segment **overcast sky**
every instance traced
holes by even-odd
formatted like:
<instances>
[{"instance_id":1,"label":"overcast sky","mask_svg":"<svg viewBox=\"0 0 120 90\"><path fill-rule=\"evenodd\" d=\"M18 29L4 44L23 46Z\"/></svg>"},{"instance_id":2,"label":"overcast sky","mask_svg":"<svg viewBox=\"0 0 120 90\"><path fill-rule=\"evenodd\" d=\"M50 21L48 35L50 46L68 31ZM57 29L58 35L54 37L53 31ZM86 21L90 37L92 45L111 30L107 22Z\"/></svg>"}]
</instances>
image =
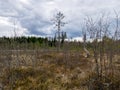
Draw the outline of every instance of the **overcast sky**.
<instances>
[{"instance_id":1,"label":"overcast sky","mask_svg":"<svg viewBox=\"0 0 120 90\"><path fill-rule=\"evenodd\" d=\"M51 20L55 14L59 11L63 12L65 16L66 16L64 22L65 20L68 24L64 27L61 29L64 31L66 31L69 37L77 37L81 35L81 24L86 16L96 17L99 16L100 13L109 13L113 16L114 16L113 12L115 11L113 10L120 11L120 0L0 0L0 36L14 36L15 31L17 33L15 34L22 36L20 35L32 36L30 35L37 36L48 36L53 34L56 32L56 28L53 27Z\"/></svg>"}]
</instances>

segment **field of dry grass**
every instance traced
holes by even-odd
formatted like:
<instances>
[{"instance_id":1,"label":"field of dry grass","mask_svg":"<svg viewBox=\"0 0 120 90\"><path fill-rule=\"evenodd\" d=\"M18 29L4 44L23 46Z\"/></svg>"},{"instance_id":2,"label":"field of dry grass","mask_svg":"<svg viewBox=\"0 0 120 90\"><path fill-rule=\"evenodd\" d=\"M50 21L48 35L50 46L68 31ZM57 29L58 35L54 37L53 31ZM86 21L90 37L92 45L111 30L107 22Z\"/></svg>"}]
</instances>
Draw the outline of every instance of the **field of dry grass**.
<instances>
[{"instance_id":1,"label":"field of dry grass","mask_svg":"<svg viewBox=\"0 0 120 90\"><path fill-rule=\"evenodd\" d=\"M1 54L0 59L0 65L1 69L0 78L0 86L5 90L88 90L88 84L90 79L95 76L94 72L95 66L95 64L92 56L88 58L85 58L82 52L64 51L59 52L53 51L34 51L30 50L32 51L11 51L5 52L7 51L1 51L0 54ZM120 65L119 60L117 60L115 66L116 67L115 72L117 72L116 76L113 79L114 83L118 83L118 85L117 87L119 88L120 79L119 78L120 72L119 74L120 69ZM107 90L111 90L113 89L109 89ZM117 90L119 89L114 89Z\"/></svg>"}]
</instances>

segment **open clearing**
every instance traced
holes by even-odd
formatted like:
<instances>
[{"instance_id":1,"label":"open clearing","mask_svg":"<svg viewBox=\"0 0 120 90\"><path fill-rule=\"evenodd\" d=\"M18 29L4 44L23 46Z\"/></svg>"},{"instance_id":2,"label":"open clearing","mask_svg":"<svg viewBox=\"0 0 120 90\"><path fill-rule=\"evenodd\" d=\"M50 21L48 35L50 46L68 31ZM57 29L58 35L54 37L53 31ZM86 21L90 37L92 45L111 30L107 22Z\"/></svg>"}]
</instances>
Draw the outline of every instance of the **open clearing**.
<instances>
[{"instance_id":1,"label":"open clearing","mask_svg":"<svg viewBox=\"0 0 120 90\"><path fill-rule=\"evenodd\" d=\"M93 58L94 57L86 58L85 58L81 52L72 52L74 51L68 52L64 51L59 52L55 51L41 51L35 50L37 51L28 50L30 51L7 51L9 52L3 51L2 50L0 60L1 77L0 82L1 80L1 87L3 87L6 89L4 90L8 90L11 88L14 90L88 90L86 84L90 76L95 68L95 64ZM116 67L117 67L116 70L119 71L119 65L120 63L117 62Z\"/></svg>"}]
</instances>

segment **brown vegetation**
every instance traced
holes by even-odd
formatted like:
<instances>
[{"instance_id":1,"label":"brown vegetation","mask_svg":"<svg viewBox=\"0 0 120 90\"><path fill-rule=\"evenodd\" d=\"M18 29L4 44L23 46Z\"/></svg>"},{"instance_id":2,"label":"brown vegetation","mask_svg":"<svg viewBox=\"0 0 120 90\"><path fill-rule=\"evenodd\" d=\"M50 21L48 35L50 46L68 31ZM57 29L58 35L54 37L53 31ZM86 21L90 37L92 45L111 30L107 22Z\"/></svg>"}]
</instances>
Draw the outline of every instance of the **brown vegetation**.
<instances>
[{"instance_id":1,"label":"brown vegetation","mask_svg":"<svg viewBox=\"0 0 120 90\"><path fill-rule=\"evenodd\" d=\"M94 73L95 63L92 61L93 57L86 58L80 53L71 51L67 52L58 52L52 51L46 52L38 51L37 50L35 54L33 51L18 51L19 55L17 57L16 53L8 53L8 54L6 57L6 52L2 52L2 54L1 58L4 59L4 62L1 61L1 64L4 64L2 68L0 69L3 71L1 77L1 84L4 90L89 90L89 88L94 88L91 90L99 90L97 86L98 85L104 85L105 90L107 90L107 85L106 87L107 82L113 82L110 84L113 84L113 87L119 88L119 84L120 80L119 79L118 72L119 71L114 71L118 73L117 74L113 76L115 77L109 75L105 75L104 78L98 81L96 81L97 75ZM6 66L6 63L8 59L12 61L9 62L9 66ZM111 90L116 90L114 89L108 89ZM118 62L117 64L114 65L118 65ZM115 69L117 70L119 68Z\"/></svg>"}]
</instances>

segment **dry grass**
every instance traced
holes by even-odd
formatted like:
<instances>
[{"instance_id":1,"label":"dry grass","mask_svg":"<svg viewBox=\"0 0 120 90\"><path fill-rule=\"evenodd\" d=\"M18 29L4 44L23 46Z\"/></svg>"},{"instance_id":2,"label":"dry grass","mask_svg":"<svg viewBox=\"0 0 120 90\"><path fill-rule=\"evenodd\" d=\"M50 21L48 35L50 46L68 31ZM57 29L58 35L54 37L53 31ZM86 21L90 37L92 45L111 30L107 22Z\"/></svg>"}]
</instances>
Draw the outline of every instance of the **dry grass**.
<instances>
[{"instance_id":1,"label":"dry grass","mask_svg":"<svg viewBox=\"0 0 120 90\"><path fill-rule=\"evenodd\" d=\"M96 77L96 75L97 74L93 73L94 63L92 60L92 57L88 58L86 58L81 54L80 54L77 52L44 52L38 51L34 52L30 51L18 52L18 56L16 53L8 53L10 54L6 56L5 51L1 57L1 59L6 60L6 61L2 61L0 62L3 72L2 71L3 74L0 79L5 90L10 90L12 87L12 90L88 90L88 83L92 83L93 85L97 83L97 81L95 82L91 82L92 79L93 81ZM113 77L111 79L114 85L118 85L119 84L115 84L120 82L117 78L118 73ZM7 61L7 64L9 59L10 60L9 67L5 67ZM99 90L97 89L92 89L95 90ZM103 82L104 78L102 81Z\"/></svg>"}]
</instances>

